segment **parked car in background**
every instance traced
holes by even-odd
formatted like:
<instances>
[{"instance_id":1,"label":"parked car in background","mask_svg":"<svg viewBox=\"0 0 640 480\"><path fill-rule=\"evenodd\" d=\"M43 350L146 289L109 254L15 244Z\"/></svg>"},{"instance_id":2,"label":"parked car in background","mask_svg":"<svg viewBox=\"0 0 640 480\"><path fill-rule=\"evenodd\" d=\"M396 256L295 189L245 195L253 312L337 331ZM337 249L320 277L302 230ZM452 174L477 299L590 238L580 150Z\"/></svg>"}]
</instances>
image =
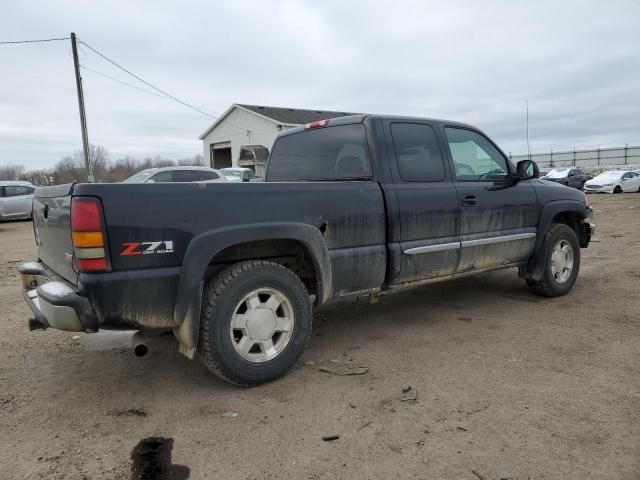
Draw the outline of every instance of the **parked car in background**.
<instances>
[{"instance_id":1,"label":"parked car in background","mask_svg":"<svg viewBox=\"0 0 640 480\"><path fill-rule=\"evenodd\" d=\"M14 219L31 219L32 215L32 203L35 186L29 182L17 181L0 181L0 221Z\"/></svg>"},{"instance_id":2,"label":"parked car in background","mask_svg":"<svg viewBox=\"0 0 640 480\"><path fill-rule=\"evenodd\" d=\"M124 180L125 183L166 183L189 182L214 181L227 181L226 177L219 171L208 167L186 166L178 166L176 167L150 168L139 172Z\"/></svg>"},{"instance_id":3,"label":"parked car in background","mask_svg":"<svg viewBox=\"0 0 640 480\"><path fill-rule=\"evenodd\" d=\"M585 183L584 191L588 193L611 193L636 192L640 192L640 174L633 171L619 170L606 171L598 175Z\"/></svg>"},{"instance_id":4,"label":"parked car in background","mask_svg":"<svg viewBox=\"0 0 640 480\"><path fill-rule=\"evenodd\" d=\"M254 171L248 168L234 167L230 167L221 169L220 172L226 177L228 181L235 182L247 182L252 181L255 177Z\"/></svg>"},{"instance_id":5,"label":"parked car in background","mask_svg":"<svg viewBox=\"0 0 640 480\"><path fill-rule=\"evenodd\" d=\"M557 168L553 169L540 178L544 180L552 181L573 188L582 189L587 179L585 172L578 168L565 167L567 168Z\"/></svg>"}]
</instances>

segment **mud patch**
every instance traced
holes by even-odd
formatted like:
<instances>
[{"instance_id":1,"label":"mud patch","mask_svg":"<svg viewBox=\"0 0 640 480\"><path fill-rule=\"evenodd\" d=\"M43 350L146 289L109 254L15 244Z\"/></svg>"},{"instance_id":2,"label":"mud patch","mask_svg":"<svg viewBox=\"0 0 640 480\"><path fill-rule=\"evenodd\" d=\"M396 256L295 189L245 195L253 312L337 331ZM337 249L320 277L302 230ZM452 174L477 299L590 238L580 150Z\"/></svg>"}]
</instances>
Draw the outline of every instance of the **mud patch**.
<instances>
[{"instance_id":1,"label":"mud patch","mask_svg":"<svg viewBox=\"0 0 640 480\"><path fill-rule=\"evenodd\" d=\"M132 409L115 410L109 411L107 414L114 417L145 417L149 414L145 409L141 408L130 408Z\"/></svg>"},{"instance_id":2,"label":"mud patch","mask_svg":"<svg viewBox=\"0 0 640 480\"><path fill-rule=\"evenodd\" d=\"M190 469L182 465L173 465L171 457L173 446L173 438L152 437L141 440L131 452L131 480L185 480L189 478L190 474Z\"/></svg>"}]
</instances>

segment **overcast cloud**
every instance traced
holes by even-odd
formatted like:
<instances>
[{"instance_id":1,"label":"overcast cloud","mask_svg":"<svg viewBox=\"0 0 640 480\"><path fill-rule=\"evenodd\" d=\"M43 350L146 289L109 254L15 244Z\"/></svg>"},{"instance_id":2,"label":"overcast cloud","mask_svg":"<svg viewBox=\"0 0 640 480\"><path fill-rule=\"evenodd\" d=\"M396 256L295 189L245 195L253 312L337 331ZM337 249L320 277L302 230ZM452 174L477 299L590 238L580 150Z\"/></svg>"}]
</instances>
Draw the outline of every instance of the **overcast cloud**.
<instances>
[{"instance_id":1,"label":"overcast cloud","mask_svg":"<svg viewBox=\"0 0 640 480\"><path fill-rule=\"evenodd\" d=\"M4 2L0 28L0 41L66 36L74 30L80 38L140 76L188 102L219 114L234 102L291 107L427 116L469 122L483 129L507 152L526 153L524 100L529 100L532 151L640 143L640 1L525 1L413 2L394 1L250 2L149 2L112 0L108 2ZM0 47L0 164L21 163L28 168L48 167L81 145L72 60L68 41L55 43ZM107 147L113 160L123 155L182 157L202 152L199 136L213 120L173 102L140 92L89 72L83 72L90 142ZM80 63L129 83L137 82L84 47Z\"/></svg>"}]
</instances>

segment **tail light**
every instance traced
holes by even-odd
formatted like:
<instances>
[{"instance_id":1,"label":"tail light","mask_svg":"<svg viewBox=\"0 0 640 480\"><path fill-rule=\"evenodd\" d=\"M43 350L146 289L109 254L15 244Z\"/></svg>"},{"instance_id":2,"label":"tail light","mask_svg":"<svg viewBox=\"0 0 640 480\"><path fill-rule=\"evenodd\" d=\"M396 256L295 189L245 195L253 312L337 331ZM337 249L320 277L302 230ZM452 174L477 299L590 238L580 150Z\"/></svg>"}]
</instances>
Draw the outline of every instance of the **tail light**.
<instances>
[{"instance_id":1,"label":"tail light","mask_svg":"<svg viewBox=\"0 0 640 480\"><path fill-rule=\"evenodd\" d=\"M72 242L74 251L75 264L79 272L106 272L111 270L107 256L102 207L99 199L92 197L73 197L71 204L71 220Z\"/></svg>"}]
</instances>

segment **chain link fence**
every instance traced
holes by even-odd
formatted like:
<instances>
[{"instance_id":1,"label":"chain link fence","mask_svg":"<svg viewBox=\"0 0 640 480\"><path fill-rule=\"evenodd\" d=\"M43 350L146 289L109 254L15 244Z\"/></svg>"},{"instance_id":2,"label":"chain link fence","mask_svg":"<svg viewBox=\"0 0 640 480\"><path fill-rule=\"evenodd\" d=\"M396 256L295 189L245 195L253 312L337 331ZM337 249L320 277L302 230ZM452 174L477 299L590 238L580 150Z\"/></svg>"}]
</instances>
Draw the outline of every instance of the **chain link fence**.
<instances>
[{"instance_id":1,"label":"chain link fence","mask_svg":"<svg viewBox=\"0 0 640 480\"><path fill-rule=\"evenodd\" d=\"M585 150L559 151L555 152L551 150L547 153L541 153L518 155L509 155L514 163L523 160L530 159L536 162L540 168L549 168L574 166L579 167L611 166L640 165L640 146L631 146L627 145L623 147L608 148Z\"/></svg>"}]
</instances>

